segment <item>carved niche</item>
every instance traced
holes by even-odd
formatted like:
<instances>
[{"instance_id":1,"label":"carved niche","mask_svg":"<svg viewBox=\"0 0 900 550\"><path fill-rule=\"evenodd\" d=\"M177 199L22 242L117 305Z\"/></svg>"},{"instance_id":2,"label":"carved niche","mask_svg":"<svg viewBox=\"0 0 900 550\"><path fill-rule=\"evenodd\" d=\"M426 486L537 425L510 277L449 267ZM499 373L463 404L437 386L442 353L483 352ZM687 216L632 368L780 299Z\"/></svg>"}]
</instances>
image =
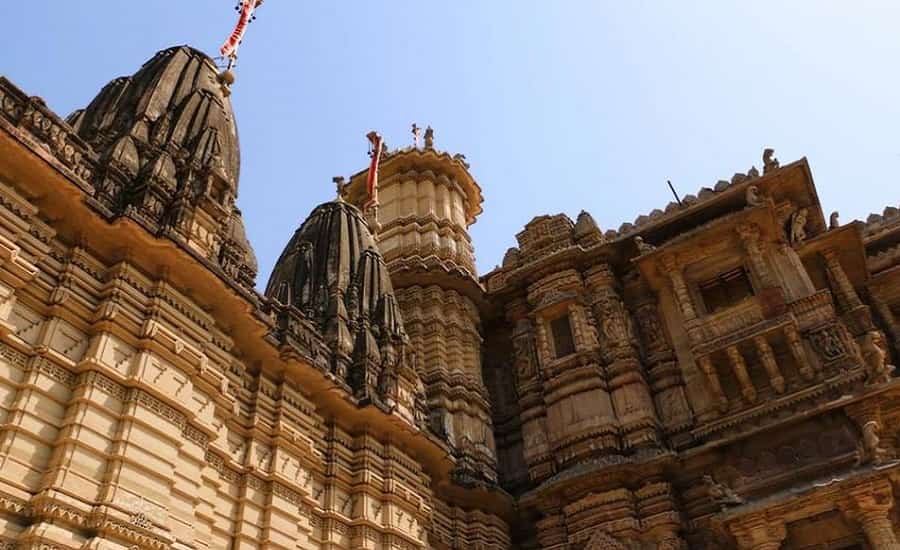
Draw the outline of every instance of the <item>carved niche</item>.
<instances>
[{"instance_id":1,"label":"carved niche","mask_svg":"<svg viewBox=\"0 0 900 550\"><path fill-rule=\"evenodd\" d=\"M516 379L519 386L538 377L538 362L535 345L533 326L531 322L526 319L521 319L517 324L514 331L512 341L514 349Z\"/></svg>"}]
</instances>

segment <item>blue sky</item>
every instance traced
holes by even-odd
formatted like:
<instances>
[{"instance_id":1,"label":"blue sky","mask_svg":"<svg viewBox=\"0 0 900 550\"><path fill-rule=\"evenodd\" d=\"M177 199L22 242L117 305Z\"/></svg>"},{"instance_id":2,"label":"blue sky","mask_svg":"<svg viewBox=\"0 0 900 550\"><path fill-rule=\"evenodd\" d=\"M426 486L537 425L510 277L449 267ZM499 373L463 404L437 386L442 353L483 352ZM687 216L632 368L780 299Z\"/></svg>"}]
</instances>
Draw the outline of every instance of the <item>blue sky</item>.
<instances>
[{"instance_id":1,"label":"blue sky","mask_svg":"<svg viewBox=\"0 0 900 550\"><path fill-rule=\"evenodd\" d=\"M433 125L438 148L466 154L485 193L485 210L472 230L480 271L492 269L530 218L545 213L590 211L604 230L669 203L668 178L683 195L757 165L764 146L774 146L782 163L808 156L826 212L839 209L845 222L899 203L900 143L899 2L796 0L790 2L537 0L266 0L243 45L233 98L242 142L241 206L261 265L260 286L292 232L317 203L333 198L332 175L349 175L366 166L365 132L377 128L392 147L410 143L409 124ZM31 0L6 3L7 28L0 36L0 72L63 115L87 103L106 81L133 72L158 49L184 42L213 53L234 25L234 0Z\"/></svg>"}]
</instances>

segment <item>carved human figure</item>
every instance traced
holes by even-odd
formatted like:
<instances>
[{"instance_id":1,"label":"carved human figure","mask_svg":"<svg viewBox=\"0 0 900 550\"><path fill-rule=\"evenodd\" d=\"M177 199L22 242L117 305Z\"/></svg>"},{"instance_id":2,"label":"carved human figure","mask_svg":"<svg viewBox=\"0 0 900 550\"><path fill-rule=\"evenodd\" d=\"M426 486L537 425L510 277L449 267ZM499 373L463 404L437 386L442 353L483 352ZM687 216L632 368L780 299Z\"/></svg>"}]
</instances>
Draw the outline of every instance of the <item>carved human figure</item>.
<instances>
[{"instance_id":1,"label":"carved human figure","mask_svg":"<svg viewBox=\"0 0 900 550\"><path fill-rule=\"evenodd\" d=\"M893 372L895 367L887 364L887 358L881 333L877 331L870 331L863 336L860 345L860 349L867 371L867 382L870 384L877 384L889 381Z\"/></svg>"},{"instance_id":2,"label":"carved human figure","mask_svg":"<svg viewBox=\"0 0 900 550\"><path fill-rule=\"evenodd\" d=\"M829 229L832 230L836 229L840 226L839 215L839 211L835 211L830 214L829 223Z\"/></svg>"},{"instance_id":3,"label":"carved human figure","mask_svg":"<svg viewBox=\"0 0 900 550\"><path fill-rule=\"evenodd\" d=\"M802 242L807 238L806 230L806 226L808 219L808 209L802 208L791 215L789 233L789 239L791 244L797 244Z\"/></svg>"},{"instance_id":4,"label":"carved human figure","mask_svg":"<svg viewBox=\"0 0 900 550\"><path fill-rule=\"evenodd\" d=\"M434 148L434 131L430 125L426 127L424 135L424 142L425 148L430 149Z\"/></svg>"}]
</instances>

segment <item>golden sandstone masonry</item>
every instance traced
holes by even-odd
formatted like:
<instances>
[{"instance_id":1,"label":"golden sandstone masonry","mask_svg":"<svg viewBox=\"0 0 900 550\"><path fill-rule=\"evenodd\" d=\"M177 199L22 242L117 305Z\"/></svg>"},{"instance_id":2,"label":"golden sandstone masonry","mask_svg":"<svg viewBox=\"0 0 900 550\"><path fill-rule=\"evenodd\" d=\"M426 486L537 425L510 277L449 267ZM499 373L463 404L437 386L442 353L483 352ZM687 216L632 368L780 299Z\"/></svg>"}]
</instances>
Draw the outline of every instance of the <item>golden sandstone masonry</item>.
<instances>
[{"instance_id":1,"label":"golden sandstone masonry","mask_svg":"<svg viewBox=\"0 0 900 550\"><path fill-rule=\"evenodd\" d=\"M236 206L240 158L233 115L210 58L186 46L161 51L132 76L111 81L88 107L65 120L0 78L0 548L343 549L589 550L608 549L896 549L900 388L891 367L900 352L900 214L896 208L844 226L822 212L806 160L781 166L768 149L762 166L604 233L589 214L540 216L527 224L497 270L478 278L468 228L481 212L482 195L463 156L439 151L429 130L423 146L384 152L378 208L365 211L365 171L340 184L338 200L318 206L290 239L261 295L256 289L258 267Z\"/></svg>"}]
</instances>

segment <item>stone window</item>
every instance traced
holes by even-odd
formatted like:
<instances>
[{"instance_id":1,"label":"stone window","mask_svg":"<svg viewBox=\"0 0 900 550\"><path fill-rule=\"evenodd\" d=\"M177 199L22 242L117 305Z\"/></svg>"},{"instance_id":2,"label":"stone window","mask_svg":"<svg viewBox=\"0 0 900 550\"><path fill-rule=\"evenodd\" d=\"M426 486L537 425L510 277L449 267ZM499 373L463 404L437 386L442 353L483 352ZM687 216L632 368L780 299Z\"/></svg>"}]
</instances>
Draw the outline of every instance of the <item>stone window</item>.
<instances>
[{"instance_id":1,"label":"stone window","mask_svg":"<svg viewBox=\"0 0 900 550\"><path fill-rule=\"evenodd\" d=\"M569 355L575 352L575 348L570 319L569 315L564 315L555 319L550 322L550 327L552 335L555 354L556 358L561 358Z\"/></svg>"},{"instance_id":2,"label":"stone window","mask_svg":"<svg viewBox=\"0 0 900 550\"><path fill-rule=\"evenodd\" d=\"M735 269L722 273L713 278L700 283L698 288L706 313L712 313L731 306L755 294L749 277L743 266Z\"/></svg>"}]
</instances>

